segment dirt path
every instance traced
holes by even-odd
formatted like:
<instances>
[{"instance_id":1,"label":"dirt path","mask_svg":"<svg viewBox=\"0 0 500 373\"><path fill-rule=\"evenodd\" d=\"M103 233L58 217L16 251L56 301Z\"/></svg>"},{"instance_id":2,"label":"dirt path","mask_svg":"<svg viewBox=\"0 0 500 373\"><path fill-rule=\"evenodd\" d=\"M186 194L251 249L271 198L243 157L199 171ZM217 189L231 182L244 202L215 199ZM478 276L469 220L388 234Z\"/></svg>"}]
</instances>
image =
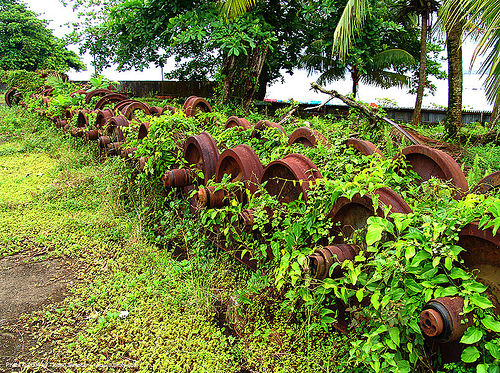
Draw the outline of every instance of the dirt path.
<instances>
[{"instance_id":1,"label":"dirt path","mask_svg":"<svg viewBox=\"0 0 500 373\"><path fill-rule=\"evenodd\" d=\"M30 351L36 342L31 335L31 331L34 325L27 325L21 316L40 309L48 303L56 303L62 301L67 294L67 290L74 280L74 271L71 262L58 259L50 259L40 260L28 254L20 254L0 258L0 371L17 368L15 362L24 361L32 361L36 359L43 359L44 351Z\"/></svg>"}]
</instances>

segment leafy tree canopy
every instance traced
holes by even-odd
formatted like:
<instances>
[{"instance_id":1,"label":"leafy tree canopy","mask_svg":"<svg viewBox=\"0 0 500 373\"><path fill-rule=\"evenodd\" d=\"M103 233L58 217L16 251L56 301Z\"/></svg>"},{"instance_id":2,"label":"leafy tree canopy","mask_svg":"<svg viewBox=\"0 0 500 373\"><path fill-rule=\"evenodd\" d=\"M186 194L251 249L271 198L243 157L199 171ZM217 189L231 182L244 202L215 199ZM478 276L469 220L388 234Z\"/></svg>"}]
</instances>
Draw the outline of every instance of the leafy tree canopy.
<instances>
[{"instance_id":1,"label":"leafy tree canopy","mask_svg":"<svg viewBox=\"0 0 500 373\"><path fill-rule=\"evenodd\" d=\"M85 69L85 66L77 55L73 52L68 50L64 41L54 36L51 30L47 28L47 21L38 19L35 13L27 9L25 5L16 0L1 0L0 5L0 69L9 70L23 69L29 71L40 69L47 69L65 71L71 68L78 70Z\"/></svg>"}]
</instances>

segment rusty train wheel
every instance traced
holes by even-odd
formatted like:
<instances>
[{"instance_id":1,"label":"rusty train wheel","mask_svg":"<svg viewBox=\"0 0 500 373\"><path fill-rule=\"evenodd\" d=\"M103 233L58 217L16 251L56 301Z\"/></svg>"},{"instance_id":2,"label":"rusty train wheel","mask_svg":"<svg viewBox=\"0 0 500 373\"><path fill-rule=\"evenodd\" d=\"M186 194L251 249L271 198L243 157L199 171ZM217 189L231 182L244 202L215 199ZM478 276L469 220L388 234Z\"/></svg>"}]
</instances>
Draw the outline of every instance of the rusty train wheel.
<instances>
[{"instance_id":1,"label":"rusty train wheel","mask_svg":"<svg viewBox=\"0 0 500 373\"><path fill-rule=\"evenodd\" d=\"M371 195L364 195L356 194L350 199L344 197L340 197L329 212L328 217L334 221L340 223L340 227L335 227L332 232L336 237L335 242L343 242L345 237L350 237L355 230L362 228L366 225L367 219L371 216L384 216L384 210L382 206L391 206L390 213L402 213L406 214L412 212L411 208L407 204L402 197L390 188L384 187L374 191L379 197L379 207L376 212L374 209Z\"/></svg>"},{"instance_id":2,"label":"rusty train wheel","mask_svg":"<svg viewBox=\"0 0 500 373\"><path fill-rule=\"evenodd\" d=\"M489 295L495 307L497 314L500 314L500 234L493 235L493 231L491 227L484 230L479 228L479 223L474 222L467 225L460 231L458 245L466 249L459 255L464 261L465 266L472 270L478 270L477 279L489 287Z\"/></svg>"},{"instance_id":3,"label":"rusty train wheel","mask_svg":"<svg viewBox=\"0 0 500 373\"><path fill-rule=\"evenodd\" d=\"M142 123L139 128L138 135L138 140L142 140L143 139L148 135L149 131L150 124L148 123Z\"/></svg>"},{"instance_id":4,"label":"rusty train wheel","mask_svg":"<svg viewBox=\"0 0 500 373\"><path fill-rule=\"evenodd\" d=\"M217 164L219 157L219 152L215 141L208 132L203 132L196 136L192 136L187 139L184 146L184 157L189 165L203 172L204 176L204 182L215 176Z\"/></svg>"},{"instance_id":5,"label":"rusty train wheel","mask_svg":"<svg viewBox=\"0 0 500 373\"><path fill-rule=\"evenodd\" d=\"M93 97L99 96L103 96L114 93L113 91L106 89L96 89L86 93L85 102L85 104L89 104Z\"/></svg>"},{"instance_id":6,"label":"rusty train wheel","mask_svg":"<svg viewBox=\"0 0 500 373\"><path fill-rule=\"evenodd\" d=\"M454 199L460 199L468 189L467 181L464 174L455 160L451 156L444 152L424 145L414 145L403 149L402 153L405 157L405 159L410 168L422 178L422 181L426 181L433 177L445 180L451 180L451 183L458 189Z\"/></svg>"},{"instance_id":7,"label":"rusty train wheel","mask_svg":"<svg viewBox=\"0 0 500 373\"><path fill-rule=\"evenodd\" d=\"M310 188L309 183L314 181L322 177L315 164L308 158L300 154L293 153L279 160L271 162L264 170L261 180L261 184L267 182L265 188L272 196L277 196L280 201L287 203L298 199L302 193L302 199L307 200L307 192Z\"/></svg>"},{"instance_id":8,"label":"rusty train wheel","mask_svg":"<svg viewBox=\"0 0 500 373\"><path fill-rule=\"evenodd\" d=\"M89 123L88 122L88 114L91 112L87 109L83 109L83 110L78 111L77 118L77 127L81 128L85 128L88 127Z\"/></svg>"},{"instance_id":9,"label":"rusty train wheel","mask_svg":"<svg viewBox=\"0 0 500 373\"><path fill-rule=\"evenodd\" d=\"M211 112L212 110L210 104L203 98L195 96L190 96L185 102L183 106L183 111L186 115L187 117L191 117L196 116L197 113L202 112Z\"/></svg>"},{"instance_id":10,"label":"rusty train wheel","mask_svg":"<svg viewBox=\"0 0 500 373\"><path fill-rule=\"evenodd\" d=\"M110 119L114 116L114 114L113 110L109 109L105 109L103 110L97 110L97 114L95 124L96 128L104 128L105 125L108 121Z\"/></svg>"},{"instance_id":11,"label":"rusty train wheel","mask_svg":"<svg viewBox=\"0 0 500 373\"><path fill-rule=\"evenodd\" d=\"M100 99L96 104L94 108L94 110L103 109L105 106L120 102L129 99L128 96L122 94L116 93L109 93L111 94L107 94Z\"/></svg>"},{"instance_id":12,"label":"rusty train wheel","mask_svg":"<svg viewBox=\"0 0 500 373\"><path fill-rule=\"evenodd\" d=\"M495 192L499 190L500 190L500 171L496 171L480 180L477 185L473 188L472 193L481 194L486 194L491 192Z\"/></svg>"},{"instance_id":13,"label":"rusty train wheel","mask_svg":"<svg viewBox=\"0 0 500 373\"><path fill-rule=\"evenodd\" d=\"M127 118L129 120L131 120L134 115L134 112L138 110L143 111L146 115L150 115L150 112L149 105L138 101L129 104L121 109L120 111L122 112L123 116Z\"/></svg>"},{"instance_id":14,"label":"rusty train wheel","mask_svg":"<svg viewBox=\"0 0 500 373\"><path fill-rule=\"evenodd\" d=\"M326 146L328 145L328 142L324 135L317 131L308 127L300 127L295 130L289 137L289 145L297 144L302 144L306 147L316 147L320 143Z\"/></svg>"},{"instance_id":15,"label":"rusty train wheel","mask_svg":"<svg viewBox=\"0 0 500 373\"><path fill-rule=\"evenodd\" d=\"M384 158L384 157L382 153L379 148L369 141L356 138L349 138L346 142L347 147L349 147L353 148L363 155L369 156L370 155L377 154Z\"/></svg>"},{"instance_id":16,"label":"rusty train wheel","mask_svg":"<svg viewBox=\"0 0 500 373\"><path fill-rule=\"evenodd\" d=\"M20 91L17 90L17 88L10 88L5 94L5 101L8 107L12 107L13 106L18 105L21 99L21 95Z\"/></svg>"},{"instance_id":17,"label":"rusty train wheel","mask_svg":"<svg viewBox=\"0 0 500 373\"><path fill-rule=\"evenodd\" d=\"M255 151L249 145L239 145L234 148L225 150L220 156L217 166L215 182L221 182L225 174L231 175L231 181L244 181L247 189L253 194L257 191L259 182L263 172L263 167Z\"/></svg>"},{"instance_id":18,"label":"rusty train wheel","mask_svg":"<svg viewBox=\"0 0 500 373\"><path fill-rule=\"evenodd\" d=\"M136 102L136 100L133 100L127 99L119 102L115 105L114 110L117 112L121 112L122 109L126 106L132 103Z\"/></svg>"},{"instance_id":19,"label":"rusty train wheel","mask_svg":"<svg viewBox=\"0 0 500 373\"><path fill-rule=\"evenodd\" d=\"M116 116L109 119L106 125L106 133L110 138L115 139L119 142L125 142L125 137L122 129L129 126L129 122L125 116L121 115L120 116Z\"/></svg>"},{"instance_id":20,"label":"rusty train wheel","mask_svg":"<svg viewBox=\"0 0 500 373\"><path fill-rule=\"evenodd\" d=\"M252 127L248 120L244 118L240 118L235 116L230 116L232 117L229 117L226 123L224 128L226 129L231 128L237 128L240 130L246 130L251 128Z\"/></svg>"}]
</instances>

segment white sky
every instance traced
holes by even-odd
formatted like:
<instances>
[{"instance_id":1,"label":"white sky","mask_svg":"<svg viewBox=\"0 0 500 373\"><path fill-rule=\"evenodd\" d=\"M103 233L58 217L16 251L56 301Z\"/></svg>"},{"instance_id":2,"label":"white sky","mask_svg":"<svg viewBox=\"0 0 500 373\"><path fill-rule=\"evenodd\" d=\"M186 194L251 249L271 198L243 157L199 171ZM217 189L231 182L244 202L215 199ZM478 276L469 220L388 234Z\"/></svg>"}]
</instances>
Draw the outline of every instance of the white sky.
<instances>
[{"instance_id":1,"label":"white sky","mask_svg":"<svg viewBox=\"0 0 500 373\"><path fill-rule=\"evenodd\" d=\"M309 90L310 84L318 75L308 76L305 71L297 71L291 76L285 74L285 83L275 83L267 89L266 98L283 100L292 99L303 102L324 100L327 96ZM70 7L66 7L58 0L24 0L30 9L40 14L40 17L50 21L49 27L54 30L56 36L62 37L71 31L68 27L64 26L67 22L73 22L78 18ZM359 99L368 102L376 102L376 98L388 98L394 101L401 107L414 107L415 96L408 94L407 90L395 88L383 89L361 84L359 88ZM487 103L482 86L482 82L479 76L475 74L464 74L463 106L467 109L490 110L493 106ZM102 73L108 78L114 80L161 80L161 72L159 68L151 68L143 71L131 71L119 72L112 69L107 69ZM436 81L437 91L434 96L426 96L423 103L423 107L432 107L433 105L446 106L447 102L448 85L447 80ZM88 71L80 72L70 71L69 75L72 80L88 80L93 70L90 56L86 55L83 59ZM328 84L328 88L336 89L341 93L347 94L351 92L352 83L349 79ZM474 48L473 43L465 42L463 51L464 59L464 71L468 71ZM78 46L70 46L71 49L78 53ZM446 67L446 61L442 61L443 66ZM166 65L165 72L170 67Z\"/></svg>"}]
</instances>

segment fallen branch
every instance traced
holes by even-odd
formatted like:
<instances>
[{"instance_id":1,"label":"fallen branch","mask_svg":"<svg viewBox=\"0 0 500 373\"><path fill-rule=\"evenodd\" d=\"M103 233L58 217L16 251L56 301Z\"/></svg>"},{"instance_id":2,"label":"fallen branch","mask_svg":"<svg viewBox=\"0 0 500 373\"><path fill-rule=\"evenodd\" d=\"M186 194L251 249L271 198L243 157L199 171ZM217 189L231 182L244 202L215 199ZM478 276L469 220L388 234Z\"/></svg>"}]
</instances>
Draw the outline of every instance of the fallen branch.
<instances>
[{"instance_id":1,"label":"fallen branch","mask_svg":"<svg viewBox=\"0 0 500 373\"><path fill-rule=\"evenodd\" d=\"M287 119L297 110L297 107L295 107L289 111L277 124L280 125L284 124Z\"/></svg>"},{"instance_id":2,"label":"fallen branch","mask_svg":"<svg viewBox=\"0 0 500 373\"><path fill-rule=\"evenodd\" d=\"M341 94L334 90L328 90L320 86L315 82L310 84L312 88L321 92L329 95L333 98L338 98L348 106L353 107L357 109L366 116L374 122L383 121L389 124L393 127L415 145L417 145L421 143L410 134L393 121L375 112L369 108L365 105L361 104L350 98ZM318 106L320 107L325 104Z\"/></svg>"}]
</instances>

